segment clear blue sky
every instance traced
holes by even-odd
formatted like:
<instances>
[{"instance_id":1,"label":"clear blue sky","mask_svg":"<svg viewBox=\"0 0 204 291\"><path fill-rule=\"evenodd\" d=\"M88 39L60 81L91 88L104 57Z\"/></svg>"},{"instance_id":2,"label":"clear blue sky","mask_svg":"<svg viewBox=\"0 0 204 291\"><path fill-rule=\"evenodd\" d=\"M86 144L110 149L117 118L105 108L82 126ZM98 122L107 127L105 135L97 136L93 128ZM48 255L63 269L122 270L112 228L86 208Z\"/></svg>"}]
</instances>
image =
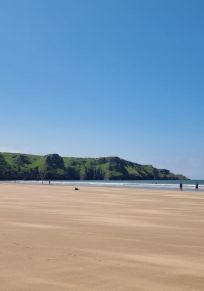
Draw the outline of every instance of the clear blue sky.
<instances>
[{"instance_id":1,"label":"clear blue sky","mask_svg":"<svg viewBox=\"0 0 204 291\"><path fill-rule=\"evenodd\" d=\"M0 0L0 151L14 151L41 154L56 152L68 156L103 156L116 155L129 160L172 170L173 172L182 173L192 178L204 178L204 28L204 0L198 0L44 0Z\"/></svg>"}]
</instances>

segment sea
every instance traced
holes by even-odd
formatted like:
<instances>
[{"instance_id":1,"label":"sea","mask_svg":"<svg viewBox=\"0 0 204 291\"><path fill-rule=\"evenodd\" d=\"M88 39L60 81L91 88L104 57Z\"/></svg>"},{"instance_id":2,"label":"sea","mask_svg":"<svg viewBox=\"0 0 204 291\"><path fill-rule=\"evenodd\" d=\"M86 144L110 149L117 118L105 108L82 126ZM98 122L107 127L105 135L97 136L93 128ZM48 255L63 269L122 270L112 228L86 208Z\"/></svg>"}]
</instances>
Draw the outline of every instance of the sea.
<instances>
[{"instance_id":1,"label":"sea","mask_svg":"<svg viewBox=\"0 0 204 291\"><path fill-rule=\"evenodd\" d=\"M58 181L52 180L50 183L52 185L73 186L78 187L82 186L97 187L109 187L130 188L134 188L153 189L157 189L176 190L180 189L180 184L182 184L183 190L195 191L195 185L198 184L199 190L200 191L204 191L204 180L136 180L120 181L100 180L79 181L73 180L75 181L68 180ZM19 181L9 181L9 183L34 184L42 184L42 181L29 181L21 180ZM49 184L49 183L49 181L43 181L43 184Z\"/></svg>"}]
</instances>

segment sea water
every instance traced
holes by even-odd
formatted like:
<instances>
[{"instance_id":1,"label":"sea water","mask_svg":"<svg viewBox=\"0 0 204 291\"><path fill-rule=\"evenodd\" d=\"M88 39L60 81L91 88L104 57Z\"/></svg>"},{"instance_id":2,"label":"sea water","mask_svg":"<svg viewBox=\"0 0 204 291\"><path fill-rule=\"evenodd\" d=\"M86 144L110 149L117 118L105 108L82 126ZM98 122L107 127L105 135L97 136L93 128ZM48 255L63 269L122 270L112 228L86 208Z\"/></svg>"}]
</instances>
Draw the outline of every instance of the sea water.
<instances>
[{"instance_id":1,"label":"sea water","mask_svg":"<svg viewBox=\"0 0 204 291\"><path fill-rule=\"evenodd\" d=\"M103 180L76 181L66 180L60 181L52 180L51 182L50 180L51 185L78 186L78 187L82 186L86 186L111 187L135 188L154 189L170 189L175 190L179 189L179 186L181 182L183 185L183 190L195 190L195 185L197 184L199 185L199 189L200 191L204 191L204 180L130 180L125 181L123 180L119 181ZM20 181L15 181L15 183L41 184L43 182L41 181L26 181L22 180ZM49 184L49 182L50 181L43 181L44 184Z\"/></svg>"}]
</instances>

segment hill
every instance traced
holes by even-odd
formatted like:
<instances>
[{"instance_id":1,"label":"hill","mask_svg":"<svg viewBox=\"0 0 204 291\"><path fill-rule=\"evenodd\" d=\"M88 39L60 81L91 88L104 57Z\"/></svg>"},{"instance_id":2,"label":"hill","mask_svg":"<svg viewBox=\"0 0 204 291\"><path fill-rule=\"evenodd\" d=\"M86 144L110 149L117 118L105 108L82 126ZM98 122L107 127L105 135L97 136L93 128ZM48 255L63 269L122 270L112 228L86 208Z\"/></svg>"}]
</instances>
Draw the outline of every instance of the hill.
<instances>
[{"instance_id":1,"label":"hill","mask_svg":"<svg viewBox=\"0 0 204 291\"><path fill-rule=\"evenodd\" d=\"M38 180L42 179L57 180L146 180L157 179L155 180L169 179L174 180L187 179L186 176L173 174L168 169L158 169L150 165L142 165L122 159L118 157L85 158L63 157L57 154L51 154L43 156L17 153L0 153L0 180L18 180L22 179L27 180Z\"/></svg>"}]
</instances>

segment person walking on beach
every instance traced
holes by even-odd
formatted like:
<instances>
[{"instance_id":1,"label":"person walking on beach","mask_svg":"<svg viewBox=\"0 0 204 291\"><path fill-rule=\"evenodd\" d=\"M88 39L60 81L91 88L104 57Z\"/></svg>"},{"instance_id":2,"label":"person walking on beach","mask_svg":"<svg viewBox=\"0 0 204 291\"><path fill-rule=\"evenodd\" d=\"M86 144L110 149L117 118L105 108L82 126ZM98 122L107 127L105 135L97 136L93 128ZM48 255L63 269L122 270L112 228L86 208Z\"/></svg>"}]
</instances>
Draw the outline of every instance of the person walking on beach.
<instances>
[{"instance_id":1,"label":"person walking on beach","mask_svg":"<svg viewBox=\"0 0 204 291\"><path fill-rule=\"evenodd\" d=\"M180 189L182 192L183 187L182 183L180 183Z\"/></svg>"},{"instance_id":2,"label":"person walking on beach","mask_svg":"<svg viewBox=\"0 0 204 291\"><path fill-rule=\"evenodd\" d=\"M199 185L198 187L198 182L195 187L196 191L198 191Z\"/></svg>"}]
</instances>

